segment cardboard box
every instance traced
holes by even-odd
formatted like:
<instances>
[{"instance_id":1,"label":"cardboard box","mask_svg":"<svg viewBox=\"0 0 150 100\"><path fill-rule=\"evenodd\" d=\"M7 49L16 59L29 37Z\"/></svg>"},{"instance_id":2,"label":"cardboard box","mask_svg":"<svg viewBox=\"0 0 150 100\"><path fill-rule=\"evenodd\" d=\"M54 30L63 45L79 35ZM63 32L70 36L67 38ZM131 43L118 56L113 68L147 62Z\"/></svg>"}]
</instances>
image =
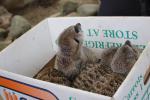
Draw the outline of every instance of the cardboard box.
<instances>
[{"instance_id":1,"label":"cardboard box","mask_svg":"<svg viewBox=\"0 0 150 100\"><path fill-rule=\"evenodd\" d=\"M50 18L46 19L30 30L25 34L16 40L10 45L0 53L0 99L9 100L57 100L113 100L150 100L150 81L148 80L150 68L150 43L148 44L150 37L150 17L81 17L76 17L74 18ZM125 40L129 40L138 47L144 49L143 53L141 55L138 60L135 64L125 80L119 88L113 97L110 97L85 91L64 86L46 82L38 80L32 78L49 60L53 58L56 53L58 49L56 42L57 38L62 31L69 26L77 23L81 23L84 33L85 38L84 45L88 47L93 49L99 55L104 48L108 48L112 46L120 46Z\"/></svg>"}]
</instances>

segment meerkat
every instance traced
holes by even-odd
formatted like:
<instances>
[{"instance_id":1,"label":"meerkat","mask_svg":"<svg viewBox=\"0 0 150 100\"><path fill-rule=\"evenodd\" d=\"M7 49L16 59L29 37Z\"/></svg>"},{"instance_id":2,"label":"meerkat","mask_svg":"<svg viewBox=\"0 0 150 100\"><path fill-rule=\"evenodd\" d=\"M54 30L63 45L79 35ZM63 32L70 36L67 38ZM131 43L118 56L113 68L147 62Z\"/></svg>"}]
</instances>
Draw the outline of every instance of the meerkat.
<instances>
[{"instance_id":1,"label":"meerkat","mask_svg":"<svg viewBox=\"0 0 150 100\"><path fill-rule=\"evenodd\" d=\"M80 72L80 71L86 67L86 63L93 63L99 61L96 57L94 53L89 49L85 47L84 48L82 44L83 40L83 35L80 22L75 25L73 25L65 29L60 35L58 39L58 44L59 50L57 54L56 55L55 67L54 68L63 73L69 80L73 80Z\"/></svg>"},{"instance_id":2,"label":"meerkat","mask_svg":"<svg viewBox=\"0 0 150 100\"><path fill-rule=\"evenodd\" d=\"M118 49L113 58L111 64L111 68L113 71L114 72L124 74L128 74L128 73L131 69L137 60L139 56L139 52L138 49L134 48L129 40L127 40L123 46Z\"/></svg>"}]
</instances>

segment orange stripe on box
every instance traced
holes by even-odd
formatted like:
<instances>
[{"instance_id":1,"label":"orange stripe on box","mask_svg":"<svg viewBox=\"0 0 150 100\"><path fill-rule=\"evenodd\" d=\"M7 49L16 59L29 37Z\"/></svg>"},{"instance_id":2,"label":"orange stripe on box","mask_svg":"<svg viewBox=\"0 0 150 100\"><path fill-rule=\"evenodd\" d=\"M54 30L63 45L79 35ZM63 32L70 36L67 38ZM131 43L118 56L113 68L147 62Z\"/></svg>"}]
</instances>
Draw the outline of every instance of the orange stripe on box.
<instances>
[{"instance_id":1,"label":"orange stripe on box","mask_svg":"<svg viewBox=\"0 0 150 100\"><path fill-rule=\"evenodd\" d=\"M1 86L14 90L28 95L34 97L44 100L57 100L57 99L54 95L47 91L45 91L41 89L40 89L30 86L23 84L20 83L15 81L11 80L1 77L0 78L0 86Z\"/></svg>"}]
</instances>

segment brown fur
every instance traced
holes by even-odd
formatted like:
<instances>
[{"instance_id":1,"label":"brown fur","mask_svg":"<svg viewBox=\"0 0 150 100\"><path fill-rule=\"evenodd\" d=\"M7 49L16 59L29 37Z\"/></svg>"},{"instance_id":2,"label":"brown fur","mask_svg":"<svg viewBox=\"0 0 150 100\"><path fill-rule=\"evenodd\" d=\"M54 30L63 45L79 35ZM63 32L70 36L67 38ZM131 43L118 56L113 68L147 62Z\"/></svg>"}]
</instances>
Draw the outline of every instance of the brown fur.
<instances>
[{"instance_id":1,"label":"brown fur","mask_svg":"<svg viewBox=\"0 0 150 100\"><path fill-rule=\"evenodd\" d=\"M118 48L116 47L111 47L113 48L108 48L103 51L101 57L101 63L106 66L110 66L109 67L111 66L111 62Z\"/></svg>"},{"instance_id":2,"label":"brown fur","mask_svg":"<svg viewBox=\"0 0 150 100\"><path fill-rule=\"evenodd\" d=\"M131 43L128 41L126 41L124 45L118 49L113 58L111 63L111 67L114 73L115 72L125 74L126 74L130 71L134 64L137 60L139 55L139 53L136 49L132 47Z\"/></svg>"}]
</instances>

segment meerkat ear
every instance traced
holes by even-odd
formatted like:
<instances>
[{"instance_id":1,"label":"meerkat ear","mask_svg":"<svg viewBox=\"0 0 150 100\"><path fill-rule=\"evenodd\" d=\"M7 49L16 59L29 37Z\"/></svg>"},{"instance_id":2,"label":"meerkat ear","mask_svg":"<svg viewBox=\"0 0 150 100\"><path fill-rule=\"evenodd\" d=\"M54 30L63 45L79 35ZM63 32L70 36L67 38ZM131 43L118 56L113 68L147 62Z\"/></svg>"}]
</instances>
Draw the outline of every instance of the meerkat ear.
<instances>
[{"instance_id":1,"label":"meerkat ear","mask_svg":"<svg viewBox=\"0 0 150 100\"><path fill-rule=\"evenodd\" d=\"M127 45L131 47L132 47L131 43L128 39L125 43L125 45Z\"/></svg>"},{"instance_id":2,"label":"meerkat ear","mask_svg":"<svg viewBox=\"0 0 150 100\"><path fill-rule=\"evenodd\" d=\"M77 23L74 27L76 33L79 33L81 30L81 24L79 23Z\"/></svg>"}]
</instances>

